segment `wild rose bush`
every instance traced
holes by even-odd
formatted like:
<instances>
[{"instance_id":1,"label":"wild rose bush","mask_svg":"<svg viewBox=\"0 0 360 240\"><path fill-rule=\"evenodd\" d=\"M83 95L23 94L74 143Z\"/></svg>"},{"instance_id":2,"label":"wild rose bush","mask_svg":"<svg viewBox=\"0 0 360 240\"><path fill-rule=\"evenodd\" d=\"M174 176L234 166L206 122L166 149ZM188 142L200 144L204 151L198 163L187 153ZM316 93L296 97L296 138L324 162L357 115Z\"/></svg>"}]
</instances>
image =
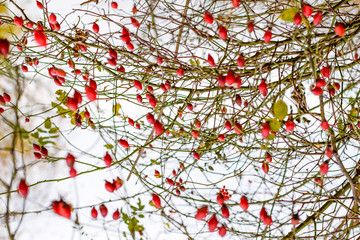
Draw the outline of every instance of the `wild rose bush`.
<instances>
[{"instance_id":1,"label":"wild rose bush","mask_svg":"<svg viewBox=\"0 0 360 240\"><path fill-rule=\"evenodd\" d=\"M156 239L153 230L144 227L144 221L161 222L164 234L179 234L180 238L196 239L224 237L228 239L276 239L315 238L350 239L358 237L359 171L359 141L360 137L358 44L359 20L357 14L359 7L356 2L340 1L289 2L283 1L187 1L135 1L131 9L122 7L119 1L86 1L67 15L60 15L45 2L36 1L40 18L32 19L12 0L8 7L20 11L19 15L1 16L2 24L21 27L22 32L0 41L3 75L13 82L13 91L2 94L2 121L12 129L2 140L13 139L8 157L12 159L5 167L13 170L4 176L1 196L5 205L1 213L9 239L14 239L23 218L31 218L33 212L27 212L25 204L31 196L33 186L84 178L88 174L105 174L104 189L111 194L101 201L81 206L62 196L48 203L48 207L35 211L42 213L49 210L67 219L80 229L88 222L100 224L104 232L110 226L118 230L110 234L136 239ZM45 79L55 100L40 96L43 112L21 107L20 101L26 91L25 84L41 84L39 79ZM96 145L104 154L95 155L84 149L73 152L55 142L73 141L66 135L70 123L72 132L80 135L90 133L101 138ZM25 170L41 163L58 164L68 171L68 176L31 182ZM11 202L18 194L25 199L22 212L11 212ZM31 152L32 161L20 161L19 155ZM119 208L108 207L111 201L117 202ZM28 127L32 121L40 122L36 126ZM22 143L20 148L15 147L17 140ZM99 218L105 219L101 225Z\"/></svg>"}]
</instances>

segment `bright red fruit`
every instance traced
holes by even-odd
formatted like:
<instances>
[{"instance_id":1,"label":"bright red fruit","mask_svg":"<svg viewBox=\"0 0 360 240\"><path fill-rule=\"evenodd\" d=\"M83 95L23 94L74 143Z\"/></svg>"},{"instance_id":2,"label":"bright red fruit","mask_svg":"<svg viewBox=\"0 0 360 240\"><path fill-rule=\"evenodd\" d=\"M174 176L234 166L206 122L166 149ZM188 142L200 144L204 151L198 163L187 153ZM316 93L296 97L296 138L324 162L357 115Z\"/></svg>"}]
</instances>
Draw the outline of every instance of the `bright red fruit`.
<instances>
[{"instance_id":1,"label":"bright red fruit","mask_svg":"<svg viewBox=\"0 0 360 240\"><path fill-rule=\"evenodd\" d=\"M115 59L114 58L110 58L109 60L108 58L108 63L112 66L116 66L116 64L117 64Z\"/></svg>"},{"instance_id":2,"label":"bright red fruit","mask_svg":"<svg viewBox=\"0 0 360 240\"><path fill-rule=\"evenodd\" d=\"M294 20L294 24L298 26L299 25L302 23L302 17L300 13L297 13L294 17L293 22Z\"/></svg>"},{"instance_id":3,"label":"bright red fruit","mask_svg":"<svg viewBox=\"0 0 360 240\"><path fill-rule=\"evenodd\" d=\"M206 206L204 206L200 208L197 211L196 216L195 214L195 219L199 220L203 220L207 215L208 211L208 207Z\"/></svg>"},{"instance_id":4,"label":"bright red fruit","mask_svg":"<svg viewBox=\"0 0 360 240\"><path fill-rule=\"evenodd\" d=\"M224 141L225 139L225 135L224 134L220 134L218 137L219 142L220 141Z\"/></svg>"},{"instance_id":5,"label":"bright red fruit","mask_svg":"<svg viewBox=\"0 0 360 240\"><path fill-rule=\"evenodd\" d=\"M28 67L24 65L21 66L23 72L28 72Z\"/></svg>"},{"instance_id":6,"label":"bright red fruit","mask_svg":"<svg viewBox=\"0 0 360 240\"><path fill-rule=\"evenodd\" d=\"M323 162L320 166L320 174L322 175L326 175L328 172L329 168L328 161Z\"/></svg>"},{"instance_id":7,"label":"bright red fruit","mask_svg":"<svg viewBox=\"0 0 360 240\"><path fill-rule=\"evenodd\" d=\"M187 105L186 106L189 111L193 111L193 105L191 103L187 103Z\"/></svg>"},{"instance_id":8,"label":"bright red fruit","mask_svg":"<svg viewBox=\"0 0 360 240\"><path fill-rule=\"evenodd\" d=\"M323 89L322 88L313 86L311 90L314 95L321 95L323 93Z\"/></svg>"},{"instance_id":9,"label":"bright red fruit","mask_svg":"<svg viewBox=\"0 0 360 240\"><path fill-rule=\"evenodd\" d=\"M115 179L114 179L112 184L115 186L115 190L116 190L122 187L122 186L124 182L123 180L118 177Z\"/></svg>"},{"instance_id":10,"label":"bright red fruit","mask_svg":"<svg viewBox=\"0 0 360 240\"><path fill-rule=\"evenodd\" d=\"M222 194L220 193L217 194L217 199L216 200L219 205L223 205L224 203L224 198Z\"/></svg>"},{"instance_id":11,"label":"bright red fruit","mask_svg":"<svg viewBox=\"0 0 360 240\"><path fill-rule=\"evenodd\" d=\"M119 8L118 7L118 3L116 2L111 2L111 7L115 9Z\"/></svg>"},{"instance_id":12,"label":"bright red fruit","mask_svg":"<svg viewBox=\"0 0 360 240\"><path fill-rule=\"evenodd\" d=\"M55 14L51 13L49 17L49 21L51 24L55 24L57 22L57 18Z\"/></svg>"},{"instance_id":13,"label":"bright red fruit","mask_svg":"<svg viewBox=\"0 0 360 240\"><path fill-rule=\"evenodd\" d=\"M263 162L262 166L262 170L263 170L265 174L268 174L269 170L269 166L267 162Z\"/></svg>"},{"instance_id":14,"label":"bright red fruit","mask_svg":"<svg viewBox=\"0 0 360 240\"><path fill-rule=\"evenodd\" d=\"M131 51L134 50L134 47L132 43L131 42L127 42L126 44L127 48Z\"/></svg>"},{"instance_id":15,"label":"bright red fruit","mask_svg":"<svg viewBox=\"0 0 360 240\"><path fill-rule=\"evenodd\" d=\"M234 72L230 70L231 71L228 71L226 76L225 79L226 84L229 86L233 85L233 84L235 81L235 77Z\"/></svg>"},{"instance_id":16,"label":"bright red fruit","mask_svg":"<svg viewBox=\"0 0 360 240\"><path fill-rule=\"evenodd\" d=\"M113 213L112 219L113 217L113 220L118 220L120 217L120 213L118 209Z\"/></svg>"},{"instance_id":17,"label":"bright red fruit","mask_svg":"<svg viewBox=\"0 0 360 240\"><path fill-rule=\"evenodd\" d=\"M304 6L303 4L302 11L302 12L305 17L310 17L313 12L313 10L311 6L305 4Z\"/></svg>"},{"instance_id":18,"label":"bright red fruit","mask_svg":"<svg viewBox=\"0 0 360 240\"><path fill-rule=\"evenodd\" d=\"M40 150L40 151L42 155L42 156L46 158L48 155L48 151L43 145Z\"/></svg>"},{"instance_id":19,"label":"bright red fruit","mask_svg":"<svg viewBox=\"0 0 360 240\"><path fill-rule=\"evenodd\" d=\"M232 127L231 123L227 120L225 123L225 128L230 131L232 128Z\"/></svg>"},{"instance_id":20,"label":"bright red fruit","mask_svg":"<svg viewBox=\"0 0 360 240\"><path fill-rule=\"evenodd\" d=\"M267 84L266 84L265 80L262 80L258 87L258 88L260 92L263 96L266 96L268 92Z\"/></svg>"},{"instance_id":21,"label":"bright red fruit","mask_svg":"<svg viewBox=\"0 0 360 240\"><path fill-rule=\"evenodd\" d=\"M148 113L146 116L147 121L151 124L153 125L155 123L155 119L153 115L154 114Z\"/></svg>"},{"instance_id":22,"label":"bright red fruit","mask_svg":"<svg viewBox=\"0 0 360 240\"><path fill-rule=\"evenodd\" d=\"M110 182L106 180L105 181L105 189L110 192L114 192L115 188L114 184L113 184Z\"/></svg>"},{"instance_id":23,"label":"bright red fruit","mask_svg":"<svg viewBox=\"0 0 360 240\"><path fill-rule=\"evenodd\" d=\"M270 127L269 123L264 123L263 125L262 123L262 128L261 133L264 139L267 139L269 137L271 128Z\"/></svg>"},{"instance_id":24,"label":"bright red fruit","mask_svg":"<svg viewBox=\"0 0 360 240\"><path fill-rule=\"evenodd\" d=\"M248 199L244 196L242 196L240 200L240 205L241 207L244 211L248 211L247 210L249 206Z\"/></svg>"},{"instance_id":25,"label":"bright red fruit","mask_svg":"<svg viewBox=\"0 0 360 240\"><path fill-rule=\"evenodd\" d=\"M68 97L66 101L66 104L70 110L75 111L78 109L78 101L74 98Z\"/></svg>"},{"instance_id":26,"label":"bright red fruit","mask_svg":"<svg viewBox=\"0 0 360 240\"><path fill-rule=\"evenodd\" d=\"M297 226L295 225L299 224L300 218L299 220L299 215L297 214L293 214L291 221L292 225Z\"/></svg>"},{"instance_id":27,"label":"bright red fruit","mask_svg":"<svg viewBox=\"0 0 360 240\"><path fill-rule=\"evenodd\" d=\"M25 198L27 197L29 189L27 184L25 180L26 179L21 179L19 183L18 188L17 190L20 195Z\"/></svg>"},{"instance_id":28,"label":"bright red fruit","mask_svg":"<svg viewBox=\"0 0 360 240\"><path fill-rule=\"evenodd\" d=\"M71 178L73 178L77 176L77 172L75 168L73 167L71 167L69 171L69 174Z\"/></svg>"},{"instance_id":29,"label":"bright red fruit","mask_svg":"<svg viewBox=\"0 0 360 240\"><path fill-rule=\"evenodd\" d=\"M110 48L108 51L110 58L112 58L116 60L118 60L118 55L116 51L114 49Z\"/></svg>"},{"instance_id":30,"label":"bright red fruit","mask_svg":"<svg viewBox=\"0 0 360 240\"><path fill-rule=\"evenodd\" d=\"M345 33L345 25L342 23L336 23L334 30L335 33L339 36L343 36Z\"/></svg>"},{"instance_id":31,"label":"bright red fruit","mask_svg":"<svg viewBox=\"0 0 360 240\"><path fill-rule=\"evenodd\" d=\"M40 151L40 149L41 149L39 145L35 144L33 144L33 147L34 151Z\"/></svg>"},{"instance_id":32,"label":"bright red fruit","mask_svg":"<svg viewBox=\"0 0 360 240\"><path fill-rule=\"evenodd\" d=\"M322 66L321 72L322 76L326 77L324 78L329 78L330 74L331 73L330 68L324 66L323 68Z\"/></svg>"},{"instance_id":33,"label":"bright red fruit","mask_svg":"<svg viewBox=\"0 0 360 240\"><path fill-rule=\"evenodd\" d=\"M233 7L235 8L239 7L240 3L240 0L231 0L232 2Z\"/></svg>"},{"instance_id":34,"label":"bright red fruit","mask_svg":"<svg viewBox=\"0 0 360 240\"><path fill-rule=\"evenodd\" d=\"M319 178L314 178L314 182L321 186L322 184L322 180Z\"/></svg>"},{"instance_id":35,"label":"bright red fruit","mask_svg":"<svg viewBox=\"0 0 360 240\"><path fill-rule=\"evenodd\" d=\"M264 37L264 41L265 43L269 43L271 41L272 35L271 29L269 29L265 32Z\"/></svg>"},{"instance_id":36,"label":"bright red fruit","mask_svg":"<svg viewBox=\"0 0 360 240\"><path fill-rule=\"evenodd\" d=\"M136 97L137 101L140 103L144 102L143 101L143 100L142 96L138 94Z\"/></svg>"},{"instance_id":37,"label":"bright red fruit","mask_svg":"<svg viewBox=\"0 0 360 240\"><path fill-rule=\"evenodd\" d=\"M95 33L99 33L99 25L97 23L93 23L92 28L92 29Z\"/></svg>"},{"instance_id":38,"label":"bright red fruit","mask_svg":"<svg viewBox=\"0 0 360 240\"><path fill-rule=\"evenodd\" d=\"M241 135L242 133L242 129L243 131L242 125L236 121L234 124L234 129L237 134Z\"/></svg>"},{"instance_id":39,"label":"bright red fruit","mask_svg":"<svg viewBox=\"0 0 360 240\"><path fill-rule=\"evenodd\" d=\"M209 53L208 55L208 60L207 60L210 66L215 67L216 66L213 58Z\"/></svg>"},{"instance_id":40,"label":"bright red fruit","mask_svg":"<svg viewBox=\"0 0 360 240\"><path fill-rule=\"evenodd\" d=\"M219 75L217 81L220 87L225 87L225 77L223 75Z\"/></svg>"},{"instance_id":41,"label":"bright red fruit","mask_svg":"<svg viewBox=\"0 0 360 240\"><path fill-rule=\"evenodd\" d=\"M131 18L131 22L134 27L139 28L140 27L140 23L134 18L131 17L130 20Z\"/></svg>"},{"instance_id":42,"label":"bright red fruit","mask_svg":"<svg viewBox=\"0 0 360 240\"><path fill-rule=\"evenodd\" d=\"M174 186L175 184L173 180L169 178L166 178L166 181L169 185Z\"/></svg>"},{"instance_id":43,"label":"bright red fruit","mask_svg":"<svg viewBox=\"0 0 360 240\"><path fill-rule=\"evenodd\" d=\"M200 128L201 126L201 122L197 119L195 119L194 124L197 128Z\"/></svg>"},{"instance_id":44,"label":"bright red fruit","mask_svg":"<svg viewBox=\"0 0 360 240\"><path fill-rule=\"evenodd\" d=\"M195 151L193 153L193 157L198 160L200 159L200 155Z\"/></svg>"},{"instance_id":45,"label":"bright red fruit","mask_svg":"<svg viewBox=\"0 0 360 240\"><path fill-rule=\"evenodd\" d=\"M26 25L26 27L30 28L34 28L33 27L34 24L31 22L27 22Z\"/></svg>"},{"instance_id":46,"label":"bright red fruit","mask_svg":"<svg viewBox=\"0 0 360 240\"><path fill-rule=\"evenodd\" d=\"M40 159L42 157L40 153L36 152L34 152L34 156L36 159ZM2 109L2 108L1 107L1 109Z\"/></svg>"},{"instance_id":47,"label":"bright red fruit","mask_svg":"<svg viewBox=\"0 0 360 240\"><path fill-rule=\"evenodd\" d=\"M249 33L250 33L254 31L254 25L255 27L254 22L251 21L248 23L248 27L247 28Z\"/></svg>"},{"instance_id":48,"label":"bright red fruit","mask_svg":"<svg viewBox=\"0 0 360 240\"><path fill-rule=\"evenodd\" d=\"M148 97L149 103L151 106L155 108L157 104L157 101L154 95L150 94L145 95Z\"/></svg>"},{"instance_id":49,"label":"bright red fruit","mask_svg":"<svg viewBox=\"0 0 360 240\"><path fill-rule=\"evenodd\" d=\"M90 101L92 101L96 100L97 95L96 91L93 87L86 85L85 87L85 91L87 96Z\"/></svg>"},{"instance_id":50,"label":"bright red fruit","mask_svg":"<svg viewBox=\"0 0 360 240\"><path fill-rule=\"evenodd\" d=\"M71 205L68 204L62 200L58 201L54 201L52 202L52 206L54 213L55 213L63 217L70 219L71 217L71 212L72 208Z\"/></svg>"},{"instance_id":51,"label":"bright red fruit","mask_svg":"<svg viewBox=\"0 0 360 240\"><path fill-rule=\"evenodd\" d=\"M41 2L37 1L36 3L38 8L41 9L43 9L43 6Z\"/></svg>"},{"instance_id":52,"label":"bright red fruit","mask_svg":"<svg viewBox=\"0 0 360 240\"><path fill-rule=\"evenodd\" d=\"M331 159L333 155L333 148L330 146L328 146L325 151L327 157Z\"/></svg>"},{"instance_id":53,"label":"bright red fruit","mask_svg":"<svg viewBox=\"0 0 360 240\"><path fill-rule=\"evenodd\" d=\"M192 135L194 138L198 138L200 136L198 131L194 130L192 131Z\"/></svg>"},{"instance_id":54,"label":"bright red fruit","mask_svg":"<svg viewBox=\"0 0 360 240\"><path fill-rule=\"evenodd\" d=\"M234 85L233 83L233 87L236 87L234 88L239 89L241 87L242 83L242 79L240 77L236 77L235 80Z\"/></svg>"},{"instance_id":55,"label":"bright red fruit","mask_svg":"<svg viewBox=\"0 0 360 240\"><path fill-rule=\"evenodd\" d=\"M129 147L129 143L125 140L124 139L120 139L119 141L118 139L118 142L122 147L127 148Z\"/></svg>"},{"instance_id":56,"label":"bright red fruit","mask_svg":"<svg viewBox=\"0 0 360 240\"><path fill-rule=\"evenodd\" d=\"M24 22L22 16L20 17L14 17L14 21L13 19L14 23L15 24L18 26L22 26Z\"/></svg>"},{"instance_id":57,"label":"bright red fruit","mask_svg":"<svg viewBox=\"0 0 360 240\"><path fill-rule=\"evenodd\" d=\"M75 157L71 154L69 152L65 159L68 167L72 168L75 162Z\"/></svg>"},{"instance_id":58,"label":"bright red fruit","mask_svg":"<svg viewBox=\"0 0 360 240\"><path fill-rule=\"evenodd\" d=\"M242 79L240 77L236 77L235 80L234 84L233 85L234 88L239 89L241 87L242 83Z\"/></svg>"},{"instance_id":59,"label":"bright red fruit","mask_svg":"<svg viewBox=\"0 0 360 240\"><path fill-rule=\"evenodd\" d=\"M237 63L239 67L244 67L246 62L245 58L243 57L245 56L240 55L237 60Z\"/></svg>"},{"instance_id":60,"label":"bright red fruit","mask_svg":"<svg viewBox=\"0 0 360 240\"><path fill-rule=\"evenodd\" d=\"M273 222L271 216L266 216L263 221L266 226L270 226L272 223Z\"/></svg>"},{"instance_id":61,"label":"bright red fruit","mask_svg":"<svg viewBox=\"0 0 360 240\"><path fill-rule=\"evenodd\" d=\"M204 18L204 19L206 23L211 24L213 23L213 17L210 13L206 12L205 11Z\"/></svg>"},{"instance_id":62,"label":"bright red fruit","mask_svg":"<svg viewBox=\"0 0 360 240\"><path fill-rule=\"evenodd\" d=\"M107 151L104 157L104 161L107 167L110 167L112 164L112 157L110 156L108 152Z\"/></svg>"},{"instance_id":63,"label":"bright red fruit","mask_svg":"<svg viewBox=\"0 0 360 240\"><path fill-rule=\"evenodd\" d=\"M161 208L161 200L157 194L152 194L152 201L155 207L159 209Z\"/></svg>"},{"instance_id":64,"label":"bright red fruit","mask_svg":"<svg viewBox=\"0 0 360 240\"><path fill-rule=\"evenodd\" d=\"M209 219L208 223L208 227L210 232L214 232L217 227L218 223L218 221L215 214Z\"/></svg>"},{"instance_id":65,"label":"bright red fruit","mask_svg":"<svg viewBox=\"0 0 360 240\"><path fill-rule=\"evenodd\" d=\"M219 34L220 38L222 38L224 40L228 39L227 38L227 29L225 27L221 25L219 28Z\"/></svg>"},{"instance_id":66,"label":"bright red fruit","mask_svg":"<svg viewBox=\"0 0 360 240\"><path fill-rule=\"evenodd\" d=\"M319 12L315 14L313 18L313 24L316 25L320 24L320 23L322 20L322 14L323 13Z\"/></svg>"},{"instance_id":67,"label":"bright red fruit","mask_svg":"<svg viewBox=\"0 0 360 240\"><path fill-rule=\"evenodd\" d=\"M322 121L320 127L321 125L321 127L324 131L328 129L329 127L329 125L327 121Z\"/></svg>"},{"instance_id":68,"label":"bright red fruit","mask_svg":"<svg viewBox=\"0 0 360 240\"><path fill-rule=\"evenodd\" d=\"M162 134L165 130L162 124L157 120L156 120L154 124L155 135L156 134L158 136Z\"/></svg>"},{"instance_id":69,"label":"bright red fruit","mask_svg":"<svg viewBox=\"0 0 360 240\"><path fill-rule=\"evenodd\" d=\"M107 207L103 204L102 203L99 207L100 212L103 217L106 217L108 213L108 211Z\"/></svg>"},{"instance_id":70,"label":"bright red fruit","mask_svg":"<svg viewBox=\"0 0 360 240\"><path fill-rule=\"evenodd\" d=\"M184 74L184 70L182 68L178 68L180 69L177 69L177 76L182 77Z\"/></svg>"},{"instance_id":71,"label":"bright red fruit","mask_svg":"<svg viewBox=\"0 0 360 240\"><path fill-rule=\"evenodd\" d=\"M219 227L218 231L219 229L219 234L222 238L223 237L226 235L227 231L225 226L223 225L220 227Z\"/></svg>"},{"instance_id":72,"label":"bright red fruit","mask_svg":"<svg viewBox=\"0 0 360 240\"><path fill-rule=\"evenodd\" d=\"M98 215L98 213L96 209L95 208L94 206L91 211L91 214L92 218L96 219Z\"/></svg>"},{"instance_id":73,"label":"bright red fruit","mask_svg":"<svg viewBox=\"0 0 360 240\"><path fill-rule=\"evenodd\" d=\"M7 39L0 39L0 54L5 57L8 55L10 47L10 43L9 42Z\"/></svg>"},{"instance_id":74,"label":"bright red fruit","mask_svg":"<svg viewBox=\"0 0 360 240\"><path fill-rule=\"evenodd\" d=\"M268 216L268 215L265 208L263 207L260 212L260 219L264 221L265 217Z\"/></svg>"},{"instance_id":75,"label":"bright red fruit","mask_svg":"<svg viewBox=\"0 0 360 240\"><path fill-rule=\"evenodd\" d=\"M320 78L316 80L315 85L317 87L318 87L322 88L326 86L326 81L324 79Z\"/></svg>"},{"instance_id":76,"label":"bright red fruit","mask_svg":"<svg viewBox=\"0 0 360 240\"><path fill-rule=\"evenodd\" d=\"M167 81L165 83L165 88L168 90L172 89L171 88L171 82ZM179 69L178 68L178 70L179 70Z\"/></svg>"},{"instance_id":77,"label":"bright red fruit","mask_svg":"<svg viewBox=\"0 0 360 240\"><path fill-rule=\"evenodd\" d=\"M41 46L46 47L47 43L47 38L45 34L42 30L37 30L35 31L34 32L34 36L35 40L39 46Z\"/></svg>"},{"instance_id":78,"label":"bright red fruit","mask_svg":"<svg viewBox=\"0 0 360 240\"><path fill-rule=\"evenodd\" d=\"M223 205L221 209L222 214L224 218L229 218L230 212L229 214L229 210L227 206Z\"/></svg>"},{"instance_id":79,"label":"bright red fruit","mask_svg":"<svg viewBox=\"0 0 360 240\"><path fill-rule=\"evenodd\" d=\"M287 133L288 132L292 132L294 129L295 125L294 121L290 120L288 120L285 124Z\"/></svg>"}]
</instances>

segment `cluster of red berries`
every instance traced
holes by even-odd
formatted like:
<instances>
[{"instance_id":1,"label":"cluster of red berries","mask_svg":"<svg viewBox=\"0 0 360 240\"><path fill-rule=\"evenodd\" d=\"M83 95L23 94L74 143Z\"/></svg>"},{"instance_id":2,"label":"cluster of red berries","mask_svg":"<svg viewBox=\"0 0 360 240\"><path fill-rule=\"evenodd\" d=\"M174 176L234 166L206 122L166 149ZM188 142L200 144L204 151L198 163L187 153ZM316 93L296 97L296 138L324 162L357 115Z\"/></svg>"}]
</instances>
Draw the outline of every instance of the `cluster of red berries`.
<instances>
[{"instance_id":1,"label":"cluster of red berries","mask_svg":"<svg viewBox=\"0 0 360 240\"><path fill-rule=\"evenodd\" d=\"M113 192L117 190L122 187L123 183L123 180L118 177L115 180L114 178L112 182L110 182L106 180L105 181L105 189L110 192L112 193Z\"/></svg>"},{"instance_id":2,"label":"cluster of red berries","mask_svg":"<svg viewBox=\"0 0 360 240\"><path fill-rule=\"evenodd\" d=\"M71 154L69 152L65 159L66 161L67 166L70 168L69 173L72 178L76 177L77 176L77 172L74 167L75 161L75 157Z\"/></svg>"},{"instance_id":3,"label":"cluster of red berries","mask_svg":"<svg viewBox=\"0 0 360 240\"><path fill-rule=\"evenodd\" d=\"M47 158L48 156L48 152L47 148L46 148L43 146L40 147L39 145L35 144L33 144L33 150L35 151L34 153L34 157L37 159L39 159L43 157L43 158Z\"/></svg>"},{"instance_id":4,"label":"cluster of red berries","mask_svg":"<svg viewBox=\"0 0 360 240\"><path fill-rule=\"evenodd\" d=\"M105 218L107 216L108 212L108 211L107 207L103 204L102 203L99 207L100 214ZM116 209L113 214L112 216L113 220L118 220L120 217L120 213L119 209ZM92 218L96 219L98 216L98 212L96 208L94 206L91 210L91 214Z\"/></svg>"}]
</instances>

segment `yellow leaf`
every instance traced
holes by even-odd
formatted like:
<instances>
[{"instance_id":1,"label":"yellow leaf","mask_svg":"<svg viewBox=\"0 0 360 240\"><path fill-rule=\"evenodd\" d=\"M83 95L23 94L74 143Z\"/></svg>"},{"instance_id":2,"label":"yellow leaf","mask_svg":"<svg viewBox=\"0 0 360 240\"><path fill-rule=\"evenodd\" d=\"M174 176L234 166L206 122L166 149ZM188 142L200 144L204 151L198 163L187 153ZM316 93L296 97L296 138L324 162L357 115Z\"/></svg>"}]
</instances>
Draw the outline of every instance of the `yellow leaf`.
<instances>
[{"instance_id":1,"label":"yellow leaf","mask_svg":"<svg viewBox=\"0 0 360 240\"><path fill-rule=\"evenodd\" d=\"M299 9L297 8L288 8L290 9L285 9L281 14L279 17L280 19L284 21L293 22L294 18L294 17L299 11Z\"/></svg>"},{"instance_id":2,"label":"yellow leaf","mask_svg":"<svg viewBox=\"0 0 360 240\"><path fill-rule=\"evenodd\" d=\"M274 105L273 109L275 117L276 117L281 121L287 116L288 112L288 108L286 104L283 100L278 100L280 101L277 101Z\"/></svg>"},{"instance_id":3,"label":"yellow leaf","mask_svg":"<svg viewBox=\"0 0 360 240\"><path fill-rule=\"evenodd\" d=\"M114 105L113 108L113 112L115 115L119 115L119 111L120 107L121 107L119 103L118 103Z\"/></svg>"}]
</instances>

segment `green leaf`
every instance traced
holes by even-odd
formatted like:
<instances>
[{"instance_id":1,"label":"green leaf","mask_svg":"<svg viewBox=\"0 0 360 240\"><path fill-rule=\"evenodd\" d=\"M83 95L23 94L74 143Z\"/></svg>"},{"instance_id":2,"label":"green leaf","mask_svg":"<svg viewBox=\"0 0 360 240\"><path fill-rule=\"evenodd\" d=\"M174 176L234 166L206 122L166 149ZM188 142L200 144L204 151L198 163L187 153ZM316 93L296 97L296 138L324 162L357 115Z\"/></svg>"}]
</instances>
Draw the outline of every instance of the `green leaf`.
<instances>
[{"instance_id":1,"label":"green leaf","mask_svg":"<svg viewBox=\"0 0 360 240\"><path fill-rule=\"evenodd\" d=\"M274 140L275 139L275 135L274 134L270 134L268 138L266 139L269 140Z\"/></svg>"},{"instance_id":2,"label":"green leaf","mask_svg":"<svg viewBox=\"0 0 360 240\"><path fill-rule=\"evenodd\" d=\"M299 11L299 9L297 8L288 8L290 9L285 9L281 14L279 17L280 19L284 21L293 22L294 18L294 17Z\"/></svg>"},{"instance_id":3,"label":"green leaf","mask_svg":"<svg viewBox=\"0 0 360 240\"><path fill-rule=\"evenodd\" d=\"M270 119L269 124L272 131L277 132L278 132L281 126L281 122L280 122L276 119Z\"/></svg>"},{"instance_id":4,"label":"green leaf","mask_svg":"<svg viewBox=\"0 0 360 240\"><path fill-rule=\"evenodd\" d=\"M103 146L108 149L112 149L113 147L113 145L111 144L107 144Z\"/></svg>"},{"instance_id":5,"label":"green leaf","mask_svg":"<svg viewBox=\"0 0 360 240\"><path fill-rule=\"evenodd\" d=\"M150 159L151 163L151 166L153 164L160 165L160 162L157 161L153 159Z\"/></svg>"},{"instance_id":6,"label":"green leaf","mask_svg":"<svg viewBox=\"0 0 360 240\"><path fill-rule=\"evenodd\" d=\"M49 130L49 133L57 133L58 132L58 128L56 127L52 128Z\"/></svg>"},{"instance_id":7,"label":"green leaf","mask_svg":"<svg viewBox=\"0 0 360 240\"><path fill-rule=\"evenodd\" d=\"M51 122L49 118L47 118L44 124L45 128L50 129L51 127Z\"/></svg>"},{"instance_id":8,"label":"green leaf","mask_svg":"<svg viewBox=\"0 0 360 240\"><path fill-rule=\"evenodd\" d=\"M278 100L274 105L273 109L275 117L279 119L281 122L288 114L288 108L286 104L283 100Z\"/></svg>"},{"instance_id":9,"label":"green leaf","mask_svg":"<svg viewBox=\"0 0 360 240\"><path fill-rule=\"evenodd\" d=\"M196 66L196 64L194 60L192 59L190 59L190 63L192 66Z\"/></svg>"}]
</instances>

